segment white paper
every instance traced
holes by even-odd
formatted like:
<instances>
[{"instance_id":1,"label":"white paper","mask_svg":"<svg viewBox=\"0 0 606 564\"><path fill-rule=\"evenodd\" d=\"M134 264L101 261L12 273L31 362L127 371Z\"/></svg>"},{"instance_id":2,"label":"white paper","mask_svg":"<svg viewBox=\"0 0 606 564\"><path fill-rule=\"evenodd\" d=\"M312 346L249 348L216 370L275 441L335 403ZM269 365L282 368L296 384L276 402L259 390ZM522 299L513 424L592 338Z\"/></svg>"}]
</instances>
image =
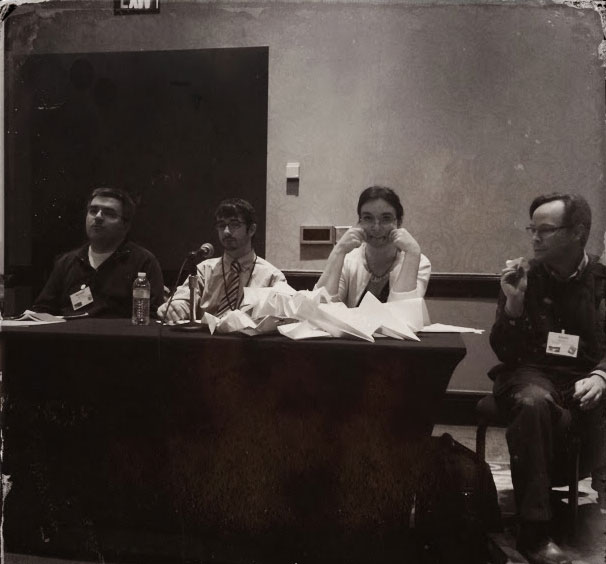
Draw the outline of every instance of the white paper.
<instances>
[{"instance_id":1,"label":"white paper","mask_svg":"<svg viewBox=\"0 0 606 564\"><path fill-rule=\"evenodd\" d=\"M208 313L204 313L203 322L208 324L209 330L211 334L217 333L221 334L239 332L251 336L259 335L274 332L281 324L285 323L285 319L281 317L269 316L254 320L246 313L239 310L235 310L227 313L224 317L218 318Z\"/></svg>"},{"instance_id":2,"label":"white paper","mask_svg":"<svg viewBox=\"0 0 606 564\"><path fill-rule=\"evenodd\" d=\"M425 302L423 298L412 298L410 299L388 302L383 304L390 313L398 319L405 322L414 332L418 332L431 323Z\"/></svg>"},{"instance_id":3,"label":"white paper","mask_svg":"<svg viewBox=\"0 0 606 564\"><path fill-rule=\"evenodd\" d=\"M296 291L286 283L281 283L273 287L257 288L245 287L242 303L240 309L248 313L254 319L262 318L266 316L287 317L287 304L291 296L295 295Z\"/></svg>"},{"instance_id":4,"label":"white paper","mask_svg":"<svg viewBox=\"0 0 606 564\"><path fill-rule=\"evenodd\" d=\"M484 333L484 329L479 329L464 327L442 324L438 323L434 323L423 328L422 331L425 332L457 333L471 333L480 334Z\"/></svg>"},{"instance_id":5,"label":"white paper","mask_svg":"<svg viewBox=\"0 0 606 564\"><path fill-rule=\"evenodd\" d=\"M66 321L63 317L55 316L51 314L35 312L30 310L25 310L17 319L1 319L0 324L3 326L23 326L58 323L61 323Z\"/></svg>"},{"instance_id":6,"label":"white paper","mask_svg":"<svg viewBox=\"0 0 606 564\"><path fill-rule=\"evenodd\" d=\"M328 332L332 337L342 337L346 336L355 337L369 341L374 342L372 335L363 329L351 323L342 316L339 315L340 306L327 310L321 309L319 304L310 299L300 292L291 300L292 311L290 317L303 321L308 321L318 328Z\"/></svg>"},{"instance_id":7,"label":"white paper","mask_svg":"<svg viewBox=\"0 0 606 564\"><path fill-rule=\"evenodd\" d=\"M219 333L226 333L237 332L247 328L256 328L256 324L249 315L237 309L237 310L230 311L220 318L218 318L206 312L203 318L208 324L211 335L214 334L215 331Z\"/></svg>"},{"instance_id":8,"label":"white paper","mask_svg":"<svg viewBox=\"0 0 606 564\"><path fill-rule=\"evenodd\" d=\"M22 321L16 320L0 320L0 327L23 327L43 325L60 323L66 321L63 319L59 319L52 321L38 321L26 320Z\"/></svg>"},{"instance_id":9,"label":"white paper","mask_svg":"<svg viewBox=\"0 0 606 564\"><path fill-rule=\"evenodd\" d=\"M398 302L393 302L381 303L372 293L367 292L362 300L358 309L365 315L373 318L379 325L374 334L401 339L405 338L418 341L419 340L407 318L402 313L401 308L395 308L391 305ZM423 318L423 300L415 298L413 305L408 308L412 311L416 311L417 315L413 317L412 323L418 323L418 317Z\"/></svg>"},{"instance_id":10,"label":"white paper","mask_svg":"<svg viewBox=\"0 0 606 564\"><path fill-rule=\"evenodd\" d=\"M348 308L343 302L335 302L327 304L320 304L318 308L336 317L349 325L370 336L380 327L380 321L374 316L369 315L359 308Z\"/></svg>"},{"instance_id":11,"label":"white paper","mask_svg":"<svg viewBox=\"0 0 606 564\"><path fill-rule=\"evenodd\" d=\"M284 321L282 318L273 316L267 316L259 320L255 320L255 327L253 328L250 327L239 330L242 333L252 336L270 333L275 332Z\"/></svg>"},{"instance_id":12,"label":"white paper","mask_svg":"<svg viewBox=\"0 0 606 564\"><path fill-rule=\"evenodd\" d=\"M351 337L374 342L374 337L419 340L415 333L415 327L421 329L430 322L424 301L419 298L394 302L382 303L368 292L358 308L348 308L343 302L332 302L325 288L308 291L296 291L285 283L271 288L245 288L245 303L242 310L230 311L220 319L206 312L203 321L208 324L211 334L215 332L222 333L242 332L248 335L256 335L277 330L282 334L293 339L299 339L331 336L336 338ZM301 323L287 323L291 320L296 320Z\"/></svg>"},{"instance_id":13,"label":"white paper","mask_svg":"<svg viewBox=\"0 0 606 564\"><path fill-rule=\"evenodd\" d=\"M278 328L279 333L291 339L296 340L321 337L331 337L330 333L317 328L306 321L298 322L280 325Z\"/></svg>"}]
</instances>

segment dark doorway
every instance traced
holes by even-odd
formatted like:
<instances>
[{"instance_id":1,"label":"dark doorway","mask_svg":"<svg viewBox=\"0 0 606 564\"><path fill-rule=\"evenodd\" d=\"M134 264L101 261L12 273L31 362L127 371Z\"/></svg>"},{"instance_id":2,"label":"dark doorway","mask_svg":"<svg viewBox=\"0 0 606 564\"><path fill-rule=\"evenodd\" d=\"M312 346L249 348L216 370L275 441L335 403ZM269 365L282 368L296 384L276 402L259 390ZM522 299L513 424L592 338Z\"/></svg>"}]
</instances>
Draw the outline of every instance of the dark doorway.
<instances>
[{"instance_id":1,"label":"dark doorway","mask_svg":"<svg viewBox=\"0 0 606 564\"><path fill-rule=\"evenodd\" d=\"M216 243L212 212L217 203L225 197L242 197L252 202L260 218L254 247L263 257L265 249L268 47L177 51L56 54L17 57L7 53L7 104L5 268L10 285L27 287L32 296L40 290L57 255L84 242L84 208L87 194L94 186L110 184L125 188L140 198L140 207L130 236L156 254L170 282L184 255L206 241Z\"/></svg>"}]
</instances>

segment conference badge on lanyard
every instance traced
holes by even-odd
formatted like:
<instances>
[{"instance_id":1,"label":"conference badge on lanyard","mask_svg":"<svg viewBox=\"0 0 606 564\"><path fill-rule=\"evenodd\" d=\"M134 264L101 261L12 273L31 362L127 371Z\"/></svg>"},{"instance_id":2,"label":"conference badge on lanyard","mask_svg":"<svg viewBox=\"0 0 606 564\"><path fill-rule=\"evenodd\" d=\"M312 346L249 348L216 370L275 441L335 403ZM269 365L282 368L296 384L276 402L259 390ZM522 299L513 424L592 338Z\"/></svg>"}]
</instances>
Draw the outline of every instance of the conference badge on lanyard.
<instances>
[{"instance_id":1,"label":"conference badge on lanyard","mask_svg":"<svg viewBox=\"0 0 606 564\"><path fill-rule=\"evenodd\" d=\"M549 332L547 341L546 352L548 354L570 357L576 358L578 353L579 336L570 334L566 334L563 329L561 333Z\"/></svg>"},{"instance_id":2,"label":"conference badge on lanyard","mask_svg":"<svg viewBox=\"0 0 606 564\"><path fill-rule=\"evenodd\" d=\"M77 310L93 302L93 298L92 293L89 287L83 284L81 290L77 291L70 295L70 299L74 310Z\"/></svg>"}]
</instances>

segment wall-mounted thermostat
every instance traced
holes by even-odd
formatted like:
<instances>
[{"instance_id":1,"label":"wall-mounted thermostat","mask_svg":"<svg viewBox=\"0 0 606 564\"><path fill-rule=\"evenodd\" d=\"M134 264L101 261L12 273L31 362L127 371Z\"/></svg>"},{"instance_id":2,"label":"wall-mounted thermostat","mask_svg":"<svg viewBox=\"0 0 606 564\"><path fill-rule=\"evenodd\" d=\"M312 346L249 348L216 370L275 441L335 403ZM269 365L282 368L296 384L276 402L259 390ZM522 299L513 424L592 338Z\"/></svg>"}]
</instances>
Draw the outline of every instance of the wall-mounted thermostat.
<instances>
[{"instance_id":1,"label":"wall-mounted thermostat","mask_svg":"<svg viewBox=\"0 0 606 564\"><path fill-rule=\"evenodd\" d=\"M300 243L308 245L311 244L334 244L334 230L333 226L300 226Z\"/></svg>"}]
</instances>

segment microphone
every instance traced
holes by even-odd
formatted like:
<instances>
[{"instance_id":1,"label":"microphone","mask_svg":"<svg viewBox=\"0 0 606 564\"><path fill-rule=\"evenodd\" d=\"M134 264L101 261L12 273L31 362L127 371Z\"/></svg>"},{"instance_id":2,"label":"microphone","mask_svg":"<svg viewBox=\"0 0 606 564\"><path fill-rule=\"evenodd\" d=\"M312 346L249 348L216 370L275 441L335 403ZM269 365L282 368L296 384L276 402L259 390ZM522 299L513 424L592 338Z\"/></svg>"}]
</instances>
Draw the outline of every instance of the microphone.
<instances>
[{"instance_id":1,"label":"microphone","mask_svg":"<svg viewBox=\"0 0 606 564\"><path fill-rule=\"evenodd\" d=\"M188 254L188 259L193 260L201 260L212 257L214 254L214 246L210 243L203 243L198 250L192 251Z\"/></svg>"},{"instance_id":2,"label":"microphone","mask_svg":"<svg viewBox=\"0 0 606 564\"><path fill-rule=\"evenodd\" d=\"M166 322L166 319L170 305L172 301L178 285L181 275L186 267L191 270L188 280L190 293L190 321L183 325L178 325L179 329L186 330L198 330L202 327L201 323L194 321L194 287L197 270L196 262L213 256L214 252L214 246L210 243L203 243L198 250L189 252L182 264L177 276L177 280L168 300L167 305L162 322L163 326Z\"/></svg>"}]
</instances>

